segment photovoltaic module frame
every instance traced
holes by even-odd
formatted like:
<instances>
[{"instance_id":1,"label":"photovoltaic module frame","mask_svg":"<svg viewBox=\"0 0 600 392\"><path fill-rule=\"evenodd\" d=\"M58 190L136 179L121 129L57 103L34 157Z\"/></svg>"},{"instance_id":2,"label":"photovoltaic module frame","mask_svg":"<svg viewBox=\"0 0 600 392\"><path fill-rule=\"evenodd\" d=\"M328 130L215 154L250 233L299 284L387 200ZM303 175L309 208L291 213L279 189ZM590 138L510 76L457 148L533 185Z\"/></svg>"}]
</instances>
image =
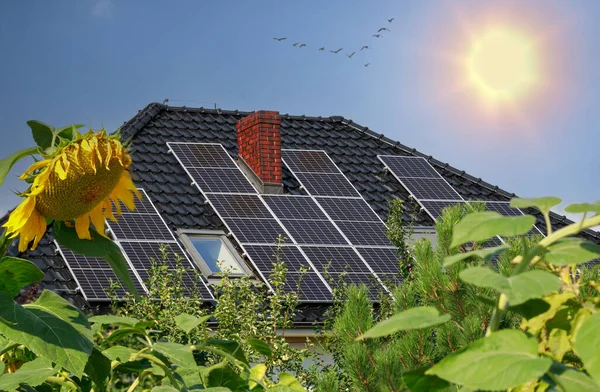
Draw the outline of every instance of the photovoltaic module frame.
<instances>
[{"instance_id":1,"label":"photovoltaic module frame","mask_svg":"<svg viewBox=\"0 0 600 392\"><path fill-rule=\"evenodd\" d=\"M379 159L392 174L420 205L432 219L437 220L441 215L444 208L461 203L476 202L464 200L460 194L440 175L426 159L422 157L387 155L378 155ZM523 211L518 208L511 207L509 202L499 201L483 201L486 205L486 211L494 211L504 216L517 216L524 215ZM499 238L489 242L487 246L494 246L505 241ZM529 235L542 233L535 225Z\"/></svg>"}]
</instances>

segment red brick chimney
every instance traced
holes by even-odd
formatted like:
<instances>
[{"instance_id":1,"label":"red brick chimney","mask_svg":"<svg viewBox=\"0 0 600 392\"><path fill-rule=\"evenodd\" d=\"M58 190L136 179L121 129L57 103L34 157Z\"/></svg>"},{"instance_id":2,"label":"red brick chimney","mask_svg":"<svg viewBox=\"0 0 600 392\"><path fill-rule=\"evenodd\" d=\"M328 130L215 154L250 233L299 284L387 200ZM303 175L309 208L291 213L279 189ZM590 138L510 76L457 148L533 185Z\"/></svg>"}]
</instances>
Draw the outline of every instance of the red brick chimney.
<instances>
[{"instance_id":1,"label":"red brick chimney","mask_svg":"<svg viewBox=\"0 0 600 392\"><path fill-rule=\"evenodd\" d=\"M238 144L238 155L252 171L255 176L259 179L266 193L274 193L266 189L271 187L282 188L282 173L280 131L280 117L278 112L274 111L258 111L239 120L236 125Z\"/></svg>"}]
</instances>

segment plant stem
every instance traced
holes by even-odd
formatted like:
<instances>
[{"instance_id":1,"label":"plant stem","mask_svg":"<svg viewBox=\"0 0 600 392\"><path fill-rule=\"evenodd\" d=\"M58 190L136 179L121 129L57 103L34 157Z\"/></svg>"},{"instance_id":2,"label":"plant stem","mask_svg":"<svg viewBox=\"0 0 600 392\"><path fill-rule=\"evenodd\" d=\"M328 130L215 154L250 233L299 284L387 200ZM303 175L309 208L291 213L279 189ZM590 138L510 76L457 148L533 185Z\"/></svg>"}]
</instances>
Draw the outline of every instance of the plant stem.
<instances>
[{"instance_id":1,"label":"plant stem","mask_svg":"<svg viewBox=\"0 0 600 392\"><path fill-rule=\"evenodd\" d=\"M155 356L150 354L140 353L138 357L147 359L153 362L164 370L174 388L179 389L179 385L173 374L170 369L165 363Z\"/></svg>"},{"instance_id":2,"label":"plant stem","mask_svg":"<svg viewBox=\"0 0 600 392\"><path fill-rule=\"evenodd\" d=\"M63 377L49 376L45 379L45 382L52 383L67 387L73 390L80 390L80 388L72 382Z\"/></svg>"},{"instance_id":3,"label":"plant stem","mask_svg":"<svg viewBox=\"0 0 600 392\"><path fill-rule=\"evenodd\" d=\"M4 354L13 349L19 346L19 344L13 344L6 347L1 350L0 351L0 356L4 355Z\"/></svg>"}]
</instances>

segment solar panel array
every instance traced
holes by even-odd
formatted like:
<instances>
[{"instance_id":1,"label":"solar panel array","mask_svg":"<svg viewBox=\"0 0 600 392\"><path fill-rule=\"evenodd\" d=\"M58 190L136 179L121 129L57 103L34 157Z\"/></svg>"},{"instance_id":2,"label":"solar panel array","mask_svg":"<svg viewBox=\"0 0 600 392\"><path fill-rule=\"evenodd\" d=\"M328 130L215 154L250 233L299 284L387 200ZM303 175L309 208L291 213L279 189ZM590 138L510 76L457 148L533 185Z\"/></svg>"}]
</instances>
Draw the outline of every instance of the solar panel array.
<instances>
[{"instance_id":1,"label":"solar panel array","mask_svg":"<svg viewBox=\"0 0 600 392\"><path fill-rule=\"evenodd\" d=\"M182 259L178 262L188 270L183 277L183 284L187 291L197 291L203 299L214 299L211 291L203 279L194 275L195 267L168 227L143 189L138 189L143 196L141 200L135 199L135 210L122 209L122 213L117 222L109 222L108 226L116 242L120 247L127 262L127 268L139 294L143 294L148 292L145 284L149 277L153 261L158 262L163 260L161 248L163 244L167 246L165 261L171 271L178 266L177 255ZM105 301L110 300L108 292L109 282L114 281L117 285L115 294L119 299L125 296L126 290L114 273L108 263L103 258L94 258L76 254L69 249L58 247L87 301Z\"/></svg>"},{"instance_id":2,"label":"solar panel array","mask_svg":"<svg viewBox=\"0 0 600 392\"><path fill-rule=\"evenodd\" d=\"M431 165L424 157L379 155L378 157L394 176L410 193L413 197L435 221L442 215L443 209L453 205L467 203L458 193ZM493 201L485 201L487 211L495 211L504 216L519 216L524 214L520 209L511 207L509 202ZM503 242L500 238L489 240L485 246L496 246ZM535 225L530 234L542 234Z\"/></svg>"},{"instance_id":3,"label":"solar panel array","mask_svg":"<svg viewBox=\"0 0 600 392\"><path fill-rule=\"evenodd\" d=\"M203 169L205 175L214 169L237 170L234 179L244 175L221 145L178 143L168 142L170 149L238 242L247 257L272 290L269 280L277 248L274 244L279 233L287 239L279 256L288 266L287 290L296 290L303 302L330 302L332 298L332 288L342 279L352 281L363 281L372 287L373 293L387 290L374 273L374 269L385 270L385 274L398 274L398 264L396 260L372 258L373 263L387 263L390 265L372 268L361 255L372 249L394 250L385 234L385 225L324 151L282 150L282 159L310 195L261 195L254 189L250 192L245 184L237 184L235 191L227 184L217 184L210 178L197 178L198 172L190 169ZM195 159L202 151L210 153L211 159ZM222 175L214 170L211 175Z\"/></svg>"}]
</instances>

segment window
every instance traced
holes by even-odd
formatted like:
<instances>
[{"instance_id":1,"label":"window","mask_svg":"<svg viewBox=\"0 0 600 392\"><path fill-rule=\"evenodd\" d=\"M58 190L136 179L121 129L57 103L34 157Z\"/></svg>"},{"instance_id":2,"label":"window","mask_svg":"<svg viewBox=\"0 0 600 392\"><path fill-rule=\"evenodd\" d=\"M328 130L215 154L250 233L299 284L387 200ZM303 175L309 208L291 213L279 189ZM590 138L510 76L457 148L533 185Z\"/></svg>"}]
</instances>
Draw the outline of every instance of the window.
<instances>
[{"instance_id":1,"label":"window","mask_svg":"<svg viewBox=\"0 0 600 392\"><path fill-rule=\"evenodd\" d=\"M231 276L238 276L251 274L250 272L240 257L232 244L222 231L185 231L180 233L180 237L193 259L205 276L210 277L215 277L224 269L228 271Z\"/></svg>"}]
</instances>

